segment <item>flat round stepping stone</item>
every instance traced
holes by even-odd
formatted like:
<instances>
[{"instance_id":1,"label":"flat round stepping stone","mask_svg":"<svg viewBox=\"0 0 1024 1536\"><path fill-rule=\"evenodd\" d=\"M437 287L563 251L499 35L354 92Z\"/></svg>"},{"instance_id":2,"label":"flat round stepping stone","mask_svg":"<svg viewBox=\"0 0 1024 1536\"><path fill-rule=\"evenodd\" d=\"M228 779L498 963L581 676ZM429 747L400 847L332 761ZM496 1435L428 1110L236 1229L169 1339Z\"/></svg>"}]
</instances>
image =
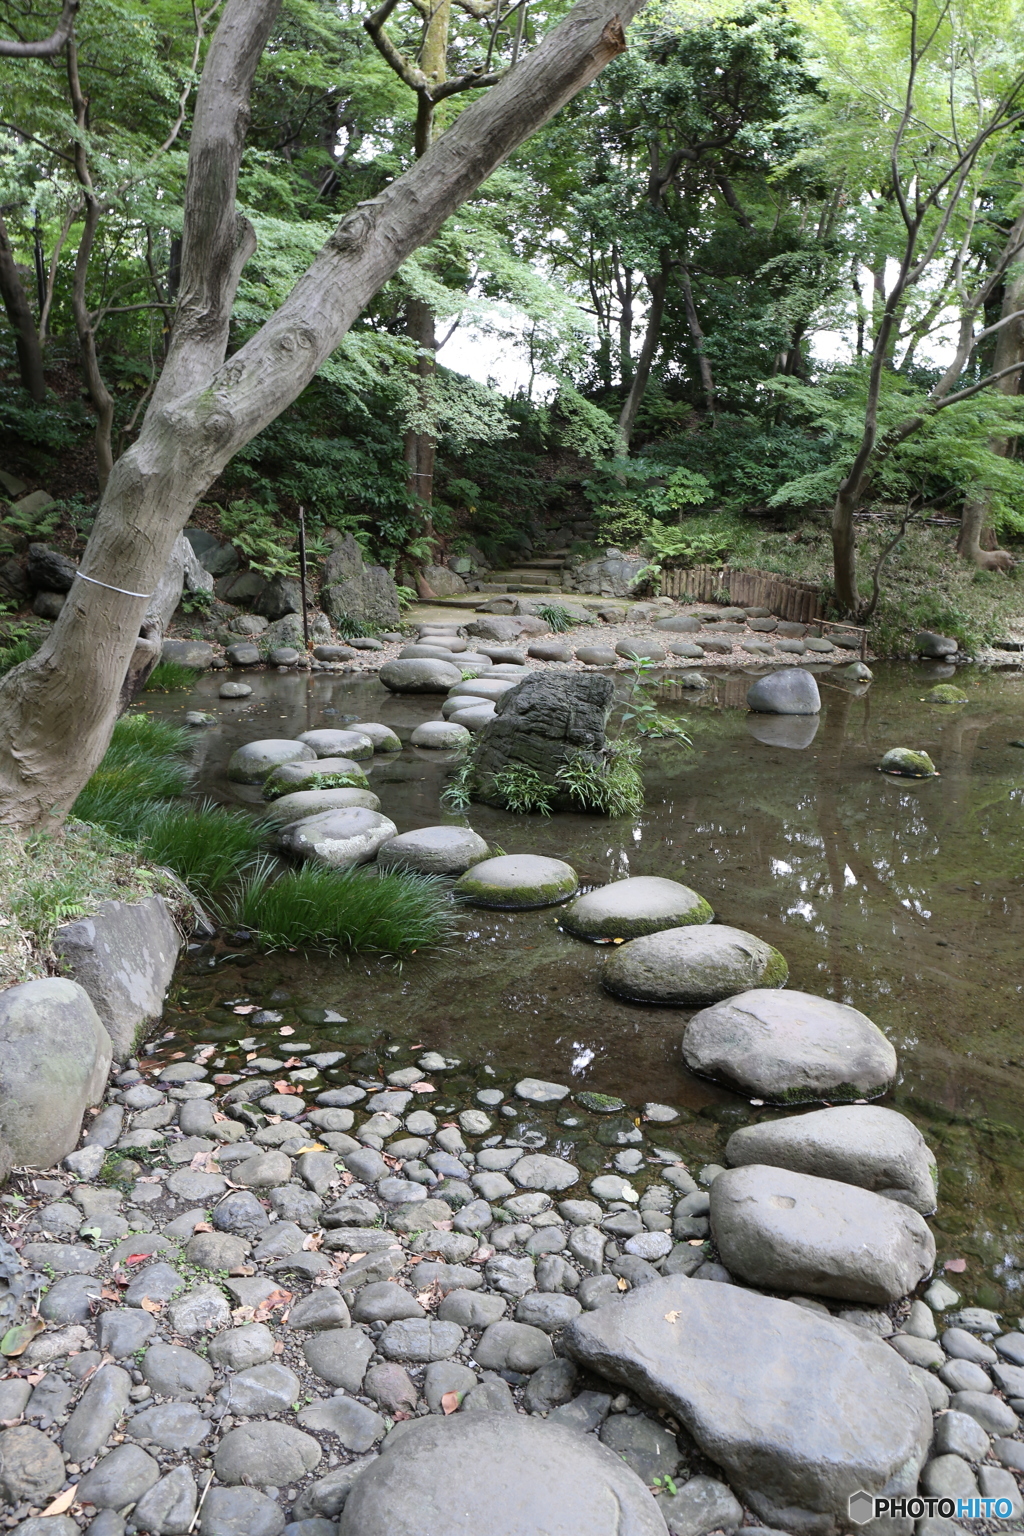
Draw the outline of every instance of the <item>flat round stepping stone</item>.
<instances>
[{"instance_id":1,"label":"flat round stepping stone","mask_svg":"<svg viewBox=\"0 0 1024 1536\"><path fill-rule=\"evenodd\" d=\"M251 695L253 691L251 685L235 682L225 682L218 688L218 696L223 699L242 699Z\"/></svg>"},{"instance_id":2,"label":"flat round stepping stone","mask_svg":"<svg viewBox=\"0 0 1024 1536\"><path fill-rule=\"evenodd\" d=\"M526 657L522 651L506 646L479 644L474 647L477 652L487 655L495 665L504 664L521 667L525 665Z\"/></svg>"},{"instance_id":3,"label":"flat round stepping stone","mask_svg":"<svg viewBox=\"0 0 1024 1536\"><path fill-rule=\"evenodd\" d=\"M715 654L730 655L733 648L732 642L724 638L702 638L699 643L703 652Z\"/></svg>"},{"instance_id":4,"label":"flat round stepping stone","mask_svg":"<svg viewBox=\"0 0 1024 1536\"><path fill-rule=\"evenodd\" d=\"M833 652L835 647L831 641L823 638L810 638L805 641L806 648L808 651L820 654L829 654Z\"/></svg>"},{"instance_id":5,"label":"flat round stepping stone","mask_svg":"<svg viewBox=\"0 0 1024 1536\"><path fill-rule=\"evenodd\" d=\"M297 762L285 763L274 769L264 780L263 789L264 799L271 799L312 785L317 788L362 787L368 783L363 767L352 758L314 758ZM326 787L322 781L344 776L357 782L348 786L327 783Z\"/></svg>"},{"instance_id":6,"label":"flat round stepping stone","mask_svg":"<svg viewBox=\"0 0 1024 1536\"><path fill-rule=\"evenodd\" d=\"M529 1077L519 1081L515 1086L515 1092L518 1097L532 1103L558 1103L570 1093L569 1087Z\"/></svg>"},{"instance_id":7,"label":"flat round stepping stone","mask_svg":"<svg viewBox=\"0 0 1024 1536\"><path fill-rule=\"evenodd\" d=\"M485 860L461 877L455 888L458 895L475 905L506 910L538 908L562 902L574 894L578 886L578 878L575 871L564 861L533 855L508 855Z\"/></svg>"},{"instance_id":8,"label":"flat round stepping stone","mask_svg":"<svg viewBox=\"0 0 1024 1536\"><path fill-rule=\"evenodd\" d=\"M449 697L466 696L496 701L517 685L514 679L490 676L464 680L460 678L456 684L449 689Z\"/></svg>"},{"instance_id":9,"label":"flat round stepping stone","mask_svg":"<svg viewBox=\"0 0 1024 1536\"><path fill-rule=\"evenodd\" d=\"M937 1168L934 1156L917 1127L899 1112L876 1105L844 1105L740 1128L732 1134L726 1148L726 1160L731 1166L768 1165L851 1184L906 1204L925 1216L936 1210Z\"/></svg>"},{"instance_id":10,"label":"flat round stepping stone","mask_svg":"<svg viewBox=\"0 0 1024 1536\"><path fill-rule=\"evenodd\" d=\"M778 651L788 654L804 655L806 647L803 641L798 639L777 639L775 643L775 647Z\"/></svg>"},{"instance_id":11,"label":"flat round stepping stone","mask_svg":"<svg viewBox=\"0 0 1024 1536\"><path fill-rule=\"evenodd\" d=\"M439 659L421 658L389 661L382 666L378 674L381 683L391 692L416 694L427 693L447 693L453 684L461 682L461 671L455 663Z\"/></svg>"},{"instance_id":12,"label":"flat round stepping stone","mask_svg":"<svg viewBox=\"0 0 1024 1536\"><path fill-rule=\"evenodd\" d=\"M612 994L631 1000L700 1008L753 987L783 987L788 976L788 965L778 949L748 933L722 924L703 927L676 927L628 941L604 962L600 982Z\"/></svg>"},{"instance_id":13,"label":"flat round stepping stone","mask_svg":"<svg viewBox=\"0 0 1024 1536\"><path fill-rule=\"evenodd\" d=\"M463 726L449 719L424 722L413 731L411 738L411 744L416 747L441 750L452 750L465 746L470 739L470 732Z\"/></svg>"},{"instance_id":14,"label":"flat round stepping stone","mask_svg":"<svg viewBox=\"0 0 1024 1536\"><path fill-rule=\"evenodd\" d=\"M576 1103L593 1113L605 1114L610 1113L618 1113L626 1109L626 1102L614 1096L591 1091L583 1091L575 1095Z\"/></svg>"},{"instance_id":15,"label":"flat round stepping stone","mask_svg":"<svg viewBox=\"0 0 1024 1536\"><path fill-rule=\"evenodd\" d=\"M410 1421L402 1434L384 1441L380 1455L354 1482L341 1515L339 1536L424 1536L424 1510L429 1511L429 1530L453 1536L529 1536L546 1531L562 1536L666 1536L667 1527L654 1499L640 1478L610 1449L570 1428L517 1413L478 1412L426 1417Z\"/></svg>"},{"instance_id":16,"label":"flat round stepping stone","mask_svg":"<svg viewBox=\"0 0 1024 1536\"><path fill-rule=\"evenodd\" d=\"M295 857L311 860L335 869L347 869L372 860L382 844L397 835L397 826L386 817L368 809L354 807L326 812L299 820L283 828L279 834L280 846Z\"/></svg>"},{"instance_id":17,"label":"flat round stepping stone","mask_svg":"<svg viewBox=\"0 0 1024 1536\"><path fill-rule=\"evenodd\" d=\"M710 1192L710 1224L722 1261L729 1271L759 1286L883 1306L900 1300L930 1274L935 1264L935 1240L921 1215L906 1205L852 1185L775 1167L755 1165L724 1170L713 1181Z\"/></svg>"},{"instance_id":18,"label":"flat round stepping stone","mask_svg":"<svg viewBox=\"0 0 1024 1536\"><path fill-rule=\"evenodd\" d=\"M451 660L453 652L460 643L463 650L466 642L455 642L445 645L438 636L433 642L418 642L405 646L399 654L398 660L415 659L430 659Z\"/></svg>"},{"instance_id":19,"label":"flat round stepping stone","mask_svg":"<svg viewBox=\"0 0 1024 1536\"><path fill-rule=\"evenodd\" d=\"M358 730L316 729L299 734L297 740L310 746L318 759L342 757L359 761L373 756L374 747L371 738Z\"/></svg>"},{"instance_id":20,"label":"flat round stepping stone","mask_svg":"<svg viewBox=\"0 0 1024 1536\"><path fill-rule=\"evenodd\" d=\"M530 669L524 666L516 666L509 664L501 664L495 663L489 676L492 680L497 679L504 679L515 683L520 682L533 675Z\"/></svg>"},{"instance_id":21,"label":"flat round stepping stone","mask_svg":"<svg viewBox=\"0 0 1024 1536\"><path fill-rule=\"evenodd\" d=\"M762 611L747 611L747 625L752 632L771 633L778 629L778 620Z\"/></svg>"},{"instance_id":22,"label":"flat round stepping stone","mask_svg":"<svg viewBox=\"0 0 1024 1536\"><path fill-rule=\"evenodd\" d=\"M551 1193L564 1191L577 1183L580 1177L579 1169L564 1159L540 1153L524 1156L510 1168L508 1175L520 1188Z\"/></svg>"},{"instance_id":23,"label":"flat round stepping stone","mask_svg":"<svg viewBox=\"0 0 1024 1536\"><path fill-rule=\"evenodd\" d=\"M870 1019L855 1008L800 991L749 990L697 1013L687 1026L683 1040L683 1056L690 1070L728 1083L746 1094L779 1104L875 1097L887 1091L898 1070L895 1049Z\"/></svg>"},{"instance_id":24,"label":"flat round stepping stone","mask_svg":"<svg viewBox=\"0 0 1024 1536\"><path fill-rule=\"evenodd\" d=\"M754 739L768 746L796 750L806 749L815 739L821 719L820 714L804 715L775 715L750 713L745 720L746 730Z\"/></svg>"},{"instance_id":25,"label":"flat round stepping stone","mask_svg":"<svg viewBox=\"0 0 1024 1536\"><path fill-rule=\"evenodd\" d=\"M896 776L912 778L928 778L937 776L937 771L927 752L904 748L893 748L885 753L879 766L881 772Z\"/></svg>"},{"instance_id":26,"label":"flat round stepping stone","mask_svg":"<svg viewBox=\"0 0 1024 1536\"><path fill-rule=\"evenodd\" d=\"M678 642L667 645L669 653L682 659L698 660L705 654L699 645L687 642Z\"/></svg>"},{"instance_id":27,"label":"flat round stepping stone","mask_svg":"<svg viewBox=\"0 0 1024 1536\"><path fill-rule=\"evenodd\" d=\"M460 711L485 706L494 707L494 700L482 698L478 695L472 695L458 694L446 699L442 702L441 711L443 718L447 720Z\"/></svg>"},{"instance_id":28,"label":"flat round stepping stone","mask_svg":"<svg viewBox=\"0 0 1024 1536\"><path fill-rule=\"evenodd\" d=\"M380 799L368 790L341 787L332 789L296 791L282 796L272 801L261 813L277 825L285 825L324 812L355 808L379 811Z\"/></svg>"},{"instance_id":29,"label":"flat round stepping stone","mask_svg":"<svg viewBox=\"0 0 1024 1536\"><path fill-rule=\"evenodd\" d=\"M628 660L638 659L659 662L666 660L666 653L663 647L655 642L631 637L619 641L614 648L617 655Z\"/></svg>"},{"instance_id":30,"label":"flat round stepping stone","mask_svg":"<svg viewBox=\"0 0 1024 1536\"><path fill-rule=\"evenodd\" d=\"M819 691L813 675L800 669L787 667L758 679L749 689L747 695L748 708L754 711L785 715L812 715L820 712L821 704Z\"/></svg>"},{"instance_id":31,"label":"flat round stepping stone","mask_svg":"<svg viewBox=\"0 0 1024 1536\"><path fill-rule=\"evenodd\" d=\"M568 643L553 641L539 641L528 646L528 656L541 661L562 663L571 661L573 656L572 648Z\"/></svg>"},{"instance_id":32,"label":"flat round stepping stone","mask_svg":"<svg viewBox=\"0 0 1024 1536\"><path fill-rule=\"evenodd\" d=\"M647 876L621 880L576 898L562 913L561 926L575 936L595 942L609 942L615 939L628 940L668 928L710 923L715 915L705 899L681 883L661 877Z\"/></svg>"},{"instance_id":33,"label":"flat round stepping stone","mask_svg":"<svg viewBox=\"0 0 1024 1536\"><path fill-rule=\"evenodd\" d=\"M607 646L591 645L577 648L575 652L576 659L586 665L604 667L617 665L619 658L614 650Z\"/></svg>"},{"instance_id":34,"label":"flat round stepping stone","mask_svg":"<svg viewBox=\"0 0 1024 1536\"><path fill-rule=\"evenodd\" d=\"M699 631L702 627L702 621L698 618L688 615L669 616L655 621L653 628L658 631L691 633Z\"/></svg>"},{"instance_id":35,"label":"flat round stepping stone","mask_svg":"<svg viewBox=\"0 0 1024 1536\"><path fill-rule=\"evenodd\" d=\"M250 742L239 748L232 754L227 767L227 776L230 781L242 783L260 783L278 766L294 762L314 759L314 748L300 741L280 739L267 739Z\"/></svg>"},{"instance_id":36,"label":"flat round stepping stone","mask_svg":"<svg viewBox=\"0 0 1024 1536\"><path fill-rule=\"evenodd\" d=\"M234 666L251 666L258 665L261 659L258 648L250 642L240 642L229 645L226 649L225 654L230 664Z\"/></svg>"},{"instance_id":37,"label":"flat round stepping stone","mask_svg":"<svg viewBox=\"0 0 1024 1536\"><path fill-rule=\"evenodd\" d=\"M354 728L358 733L369 737L373 745L374 754L400 752L402 749L402 741L392 728L376 722L359 722Z\"/></svg>"},{"instance_id":38,"label":"flat round stepping stone","mask_svg":"<svg viewBox=\"0 0 1024 1536\"><path fill-rule=\"evenodd\" d=\"M773 647L771 643L759 641L747 641L742 643L741 649L746 652L754 655L769 656L773 654Z\"/></svg>"},{"instance_id":39,"label":"flat round stepping stone","mask_svg":"<svg viewBox=\"0 0 1024 1536\"><path fill-rule=\"evenodd\" d=\"M356 654L355 650L350 647L342 645L318 645L313 648L313 657L321 662L336 663L353 660Z\"/></svg>"},{"instance_id":40,"label":"flat round stepping stone","mask_svg":"<svg viewBox=\"0 0 1024 1536\"><path fill-rule=\"evenodd\" d=\"M289 667L295 666L300 658L300 652L292 647L282 646L274 649L269 652L267 660L269 665Z\"/></svg>"},{"instance_id":41,"label":"flat round stepping stone","mask_svg":"<svg viewBox=\"0 0 1024 1536\"><path fill-rule=\"evenodd\" d=\"M481 730L495 718L496 711L493 702L482 702L467 708L457 711L448 717L451 723L458 725L471 732L475 732Z\"/></svg>"},{"instance_id":42,"label":"flat round stepping stone","mask_svg":"<svg viewBox=\"0 0 1024 1536\"><path fill-rule=\"evenodd\" d=\"M470 828L451 826L436 826L422 828L399 835L384 843L378 851L378 863L383 868L398 868L439 875L459 875L488 856L489 850L486 841Z\"/></svg>"}]
</instances>

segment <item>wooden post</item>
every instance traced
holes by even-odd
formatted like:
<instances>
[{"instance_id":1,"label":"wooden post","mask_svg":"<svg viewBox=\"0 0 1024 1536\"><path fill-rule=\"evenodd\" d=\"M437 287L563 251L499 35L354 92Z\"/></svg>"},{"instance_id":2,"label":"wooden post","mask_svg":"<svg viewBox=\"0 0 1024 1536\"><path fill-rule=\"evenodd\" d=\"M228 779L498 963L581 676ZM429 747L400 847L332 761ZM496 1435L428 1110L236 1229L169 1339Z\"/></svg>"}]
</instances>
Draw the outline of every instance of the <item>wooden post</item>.
<instances>
[{"instance_id":1,"label":"wooden post","mask_svg":"<svg viewBox=\"0 0 1024 1536\"><path fill-rule=\"evenodd\" d=\"M307 594L306 557L306 546L304 509L301 505L298 510L299 529L300 586L301 592L302 614L304 641L307 653L310 645Z\"/></svg>"}]
</instances>

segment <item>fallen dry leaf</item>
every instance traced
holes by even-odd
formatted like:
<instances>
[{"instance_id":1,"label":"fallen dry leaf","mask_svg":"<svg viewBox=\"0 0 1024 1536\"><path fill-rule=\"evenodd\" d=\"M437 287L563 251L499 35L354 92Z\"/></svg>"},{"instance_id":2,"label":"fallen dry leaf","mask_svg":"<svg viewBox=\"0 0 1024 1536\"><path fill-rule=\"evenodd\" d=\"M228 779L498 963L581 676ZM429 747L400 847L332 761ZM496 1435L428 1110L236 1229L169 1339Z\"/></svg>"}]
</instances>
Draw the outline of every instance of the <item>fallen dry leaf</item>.
<instances>
[{"instance_id":1,"label":"fallen dry leaf","mask_svg":"<svg viewBox=\"0 0 1024 1536\"><path fill-rule=\"evenodd\" d=\"M214 1230L212 1224L205 1222L201 1222L196 1224L194 1229L194 1233L208 1233Z\"/></svg>"},{"instance_id":2,"label":"fallen dry leaf","mask_svg":"<svg viewBox=\"0 0 1024 1536\"><path fill-rule=\"evenodd\" d=\"M323 1240L323 1232L317 1232L308 1234L303 1241L302 1248L305 1251L318 1251L321 1249Z\"/></svg>"},{"instance_id":3,"label":"fallen dry leaf","mask_svg":"<svg viewBox=\"0 0 1024 1536\"><path fill-rule=\"evenodd\" d=\"M285 1036L289 1036L295 1033L294 1027L289 1025L284 1025L279 1029L279 1034Z\"/></svg>"},{"instance_id":4,"label":"fallen dry leaf","mask_svg":"<svg viewBox=\"0 0 1024 1536\"><path fill-rule=\"evenodd\" d=\"M698 1238L687 1240L689 1246L702 1246L704 1239Z\"/></svg>"},{"instance_id":5,"label":"fallen dry leaf","mask_svg":"<svg viewBox=\"0 0 1024 1536\"><path fill-rule=\"evenodd\" d=\"M281 1079L273 1084L276 1091L283 1094L298 1094L299 1090L297 1086Z\"/></svg>"},{"instance_id":6,"label":"fallen dry leaf","mask_svg":"<svg viewBox=\"0 0 1024 1536\"><path fill-rule=\"evenodd\" d=\"M241 1306L232 1310L231 1315L236 1324L240 1325L246 1323L252 1322L255 1318L255 1309L251 1306Z\"/></svg>"},{"instance_id":7,"label":"fallen dry leaf","mask_svg":"<svg viewBox=\"0 0 1024 1536\"><path fill-rule=\"evenodd\" d=\"M451 1391L444 1394L441 1398L441 1404L443 1412L446 1416L451 1414L457 1411L460 1405L463 1394L456 1391Z\"/></svg>"},{"instance_id":8,"label":"fallen dry leaf","mask_svg":"<svg viewBox=\"0 0 1024 1536\"><path fill-rule=\"evenodd\" d=\"M622 1278L620 1278L617 1283L617 1288L620 1290L625 1291L628 1287L626 1280Z\"/></svg>"},{"instance_id":9,"label":"fallen dry leaf","mask_svg":"<svg viewBox=\"0 0 1024 1536\"><path fill-rule=\"evenodd\" d=\"M957 1258L945 1261L944 1268L947 1271L957 1273L963 1273L967 1268L966 1260L962 1258Z\"/></svg>"},{"instance_id":10,"label":"fallen dry leaf","mask_svg":"<svg viewBox=\"0 0 1024 1536\"><path fill-rule=\"evenodd\" d=\"M478 1248L470 1257L470 1262L481 1264L486 1262L494 1256L495 1250L491 1247L485 1245Z\"/></svg>"},{"instance_id":11,"label":"fallen dry leaf","mask_svg":"<svg viewBox=\"0 0 1024 1536\"><path fill-rule=\"evenodd\" d=\"M161 1302L153 1300L147 1296L143 1298L140 1304L142 1309L153 1315L158 1315L162 1312L163 1306Z\"/></svg>"},{"instance_id":12,"label":"fallen dry leaf","mask_svg":"<svg viewBox=\"0 0 1024 1536\"><path fill-rule=\"evenodd\" d=\"M411 1091L418 1093L431 1093L437 1091L435 1086L425 1081L421 1081L411 1085Z\"/></svg>"},{"instance_id":13,"label":"fallen dry leaf","mask_svg":"<svg viewBox=\"0 0 1024 1536\"><path fill-rule=\"evenodd\" d=\"M350 1171L346 1170L341 1173L339 1182L346 1187L354 1181L354 1176Z\"/></svg>"},{"instance_id":14,"label":"fallen dry leaf","mask_svg":"<svg viewBox=\"0 0 1024 1536\"><path fill-rule=\"evenodd\" d=\"M140 1253L136 1253L127 1256L124 1262L130 1265L138 1264L144 1262L152 1256L148 1254Z\"/></svg>"},{"instance_id":15,"label":"fallen dry leaf","mask_svg":"<svg viewBox=\"0 0 1024 1536\"><path fill-rule=\"evenodd\" d=\"M143 1184L154 1184L160 1182L160 1177L157 1175L143 1175L138 1178L136 1182Z\"/></svg>"},{"instance_id":16,"label":"fallen dry leaf","mask_svg":"<svg viewBox=\"0 0 1024 1536\"><path fill-rule=\"evenodd\" d=\"M285 1068L298 1067L303 1066L302 1058L298 1058L293 1056L285 1061L283 1064Z\"/></svg>"},{"instance_id":17,"label":"fallen dry leaf","mask_svg":"<svg viewBox=\"0 0 1024 1536\"><path fill-rule=\"evenodd\" d=\"M214 1076L212 1080L215 1085L222 1086L228 1085L235 1081L237 1074L225 1073L221 1073ZM216 1114L215 1114L215 1118L225 1118Z\"/></svg>"},{"instance_id":18,"label":"fallen dry leaf","mask_svg":"<svg viewBox=\"0 0 1024 1536\"><path fill-rule=\"evenodd\" d=\"M665 1320L671 1324L675 1324L678 1320L681 1314L681 1310L672 1310L665 1314Z\"/></svg>"},{"instance_id":19,"label":"fallen dry leaf","mask_svg":"<svg viewBox=\"0 0 1024 1536\"><path fill-rule=\"evenodd\" d=\"M233 1009L233 1013L237 1015L247 1015L257 1011L256 1005L249 1004L236 1005Z\"/></svg>"},{"instance_id":20,"label":"fallen dry leaf","mask_svg":"<svg viewBox=\"0 0 1024 1536\"><path fill-rule=\"evenodd\" d=\"M186 1054L183 1050L172 1054L170 1058L172 1060L184 1059Z\"/></svg>"},{"instance_id":21,"label":"fallen dry leaf","mask_svg":"<svg viewBox=\"0 0 1024 1536\"><path fill-rule=\"evenodd\" d=\"M246 1054L246 1060L249 1061L255 1060L258 1054L256 1051L251 1051Z\"/></svg>"},{"instance_id":22,"label":"fallen dry leaf","mask_svg":"<svg viewBox=\"0 0 1024 1536\"><path fill-rule=\"evenodd\" d=\"M120 1301L119 1293L106 1287L105 1287L101 1290L101 1299L105 1299L113 1301Z\"/></svg>"},{"instance_id":23,"label":"fallen dry leaf","mask_svg":"<svg viewBox=\"0 0 1024 1536\"><path fill-rule=\"evenodd\" d=\"M285 1346L283 1342L277 1340L273 1347L273 1353L276 1355L280 1355L284 1353Z\"/></svg>"},{"instance_id":24,"label":"fallen dry leaf","mask_svg":"<svg viewBox=\"0 0 1024 1536\"><path fill-rule=\"evenodd\" d=\"M405 1421L413 1417L410 1413L403 1411L396 1411L393 1416L395 1422Z\"/></svg>"},{"instance_id":25,"label":"fallen dry leaf","mask_svg":"<svg viewBox=\"0 0 1024 1536\"><path fill-rule=\"evenodd\" d=\"M432 1229L444 1231L449 1231L453 1230L453 1220L436 1220L432 1222Z\"/></svg>"},{"instance_id":26,"label":"fallen dry leaf","mask_svg":"<svg viewBox=\"0 0 1024 1536\"><path fill-rule=\"evenodd\" d=\"M64 1514L72 1505L75 1501L77 1496L77 1482L56 1496L56 1497L46 1508L42 1510L40 1518L44 1517Z\"/></svg>"},{"instance_id":27,"label":"fallen dry leaf","mask_svg":"<svg viewBox=\"0 0 1024 1536\"><path fill-rule=\"evenodd\" d=\"M233 1277L250 1277L256 1273L255 1265L240 1264L228 1270L229 1275Z\"/></svg>"}]
</instances>

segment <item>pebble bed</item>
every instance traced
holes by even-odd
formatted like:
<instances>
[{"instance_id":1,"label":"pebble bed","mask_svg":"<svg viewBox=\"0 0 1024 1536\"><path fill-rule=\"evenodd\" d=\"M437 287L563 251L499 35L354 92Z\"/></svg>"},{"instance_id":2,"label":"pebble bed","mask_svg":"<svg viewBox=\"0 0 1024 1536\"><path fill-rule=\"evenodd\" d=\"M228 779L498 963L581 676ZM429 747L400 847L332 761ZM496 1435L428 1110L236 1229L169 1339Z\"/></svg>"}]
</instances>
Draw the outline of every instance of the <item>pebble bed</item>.
<instances>
[{"instance_id":1,"label":"pebble bed","mask_svg":"<svg viewBox=\"0 0 1024 1536\"><path fill-rule=\"evenodd\" d=\"M320 1049L279 1013L238 1000L239 1027L253 1031L231 1045L174 1052L163 1040L115 1070L106 1101L60 1172L20 1178L21 1196L4 1196L6 1227L45 1325L0 1381L0 1478L5 1526L24 1536L119 1536L126 1528L173 1536L332 1536L349 1490L386 1438L412 1417L481 1411L532 1415L598 1437L658 1492L658 1504L673 1536L758 1525L675 1419L579 1368L560 1352L561 1330L576 1317L670 1274L733 1285L708 1236L708 1189L719 1167L687 1168L674 1144L679 1111L653 1102L643 1107L533 1079L486 1087L490 1075L424 1049L405 1066L370 1077L343 1051ZM920 1378L936 1416L935 1444L920 1485L929 1492L1011 1497L1018 1519L1024 1456L1024 1335L977 1307L957 1312L958 1294L940 1279L921 1298L878 1311L804 1296L788 1298L890 1342ZM935 1536L953 1528L940 1520L925 1527Z\"/></svg>"}]
</instances>

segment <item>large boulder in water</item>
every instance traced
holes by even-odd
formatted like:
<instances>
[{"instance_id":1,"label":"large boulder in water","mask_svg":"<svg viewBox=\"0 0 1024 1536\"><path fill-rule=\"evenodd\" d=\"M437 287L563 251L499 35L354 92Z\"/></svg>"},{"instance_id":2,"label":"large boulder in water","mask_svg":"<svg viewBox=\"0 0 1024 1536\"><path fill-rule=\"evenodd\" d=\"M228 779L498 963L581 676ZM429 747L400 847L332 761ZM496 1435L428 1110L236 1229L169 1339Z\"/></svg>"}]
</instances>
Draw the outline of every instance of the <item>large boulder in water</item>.
<instances>
[{"instance_id":1,"label":"large boulder in water","mask_svg":"<svg viewBox=\"0 0 1024 1536\"><path fill-rule=\"evenodd\" d=\"M570 1428L514 1413L482 1412L411 1420L384 1442L381 1455L356 1479L344 1505L338 1536L422 1536L426 1532L457 1536L532 1536L542 1532L557 1536L667 1536L667 1527L656 1502L640 1478L618 1456L594 1439Z\"/></svg>"},{"instance_id":2,"label":"large boulder in water","mask_svg":"<svg viewBox=\"0 0 1024 1536\"><path fill-rule=\"evenodd\" d=\"M726 1082L744 1094L782 1103L875 1097L887 1090L896 1075L897 1059L893 1047L873 1022L853 1007L798 991L755 988L703 1009L690 1020L683 1039L683 1056L690 1070Z\"/></svg>"},{"instance_id":3,"label":"large boulder in water","mask_svg":"<svg viewBox=\"0 0 1024 1536\"><path fill-rule=\"evenodd\" d=\"M502 695L496 702L495 718L480 732L473 762L477 784L476 797L490 804L505 804L493 786L494 775L515 764L532 770L554 790L554 804L571 803L556 781L556 773L569 757L582 755L596 766L602 766L606 726L614 691L612 680L595 673L536 672Z\"/></svg>"},{"instance_id":4,"label":"large boulder in water","mask_svg":"<svg viewBox=\"0 0 1024 1536\"><path fill-rule=\"evenodd\" d=\"M925 1216L936 1210L937 1162L918 1128L901 1113L876 1105L843 1105L739 1128L732 1134L726 1148L726 1161L733 1166L768 1165L855 1185L908 1205Z\"/></svg>"},{"instance_id":5,"label":"large boulder in water","mask_svg":"<svg viewBox=\"0 0 1024 1536\"><path fill-rule=\"evenodd\" d=\"M602 986L615 995L634 1001L700 1007L748 990L753 985L764 987L782 987L788 976L788 965L778 949L746 932L723 925L703 927L676 927L628 941L605 961L601 977Z\"/></svg>"},{"instance_id":6,"label":"large boulder in water","mask_svg":"<svg viewBox=\"0 0 1024 1536\"><path fill-rule=\"evenodd\" d=\"M814 676L809 672L799 668L784 668L757 679L747 691L747 704L751 710L764 713L786 715L814 715L820 712L821 706L820 694Z\"/></svg>"},{"instance_id":7,"label":"large boulder in water","mask_svg":"<svg viewBox=\"0 0 1024 1536\"><path fill-rule=\"evenodd\" d=\"M768 1526L816 1536L849 1529L848 1498L861 1488L873 1494L912 1495L932 1437L932 1418L927 1398L908 1365L881 1340L816 1312L739 1287L674 1276L652 1282L573 1320L562 1335L565 1353L598 1374L677 1416L706 1456L722 1468L730 1484ZM885 1527L893 1536L913 1529L907 1521ZM860 1527L871 1536L882 1527Z\"/></svg>"},{"instance_id":8,"label":"large boulder in water","mask_svg":"<svg viewBox=\"0 0 1024 1536\"><path fill-rule=\"evenodd\" d=\"M614 882L577 898L562 914L561 925L567 931L578 937L595 941L626 940L676 927L711 923L714 913L706 900L681 883L663 877L641 876Z\"/></svg>"},{"instance_id":9,"label":"large boulder in water","mask_svg":"<svg viewBox=\"0 0 1024 1536\"><path fill-rule=\"evenodd\" d=\"M753 1284L777 1290L789 1290L884 1307L900 1300L930 1274L935 1264L935 1241L922 1216L907 1206L855 1186L776 1167L754 1165L723 1170L713 1181L710 1197L710 1225L722 1261L730 1271Z\"/></svg>"}]
</instances>

